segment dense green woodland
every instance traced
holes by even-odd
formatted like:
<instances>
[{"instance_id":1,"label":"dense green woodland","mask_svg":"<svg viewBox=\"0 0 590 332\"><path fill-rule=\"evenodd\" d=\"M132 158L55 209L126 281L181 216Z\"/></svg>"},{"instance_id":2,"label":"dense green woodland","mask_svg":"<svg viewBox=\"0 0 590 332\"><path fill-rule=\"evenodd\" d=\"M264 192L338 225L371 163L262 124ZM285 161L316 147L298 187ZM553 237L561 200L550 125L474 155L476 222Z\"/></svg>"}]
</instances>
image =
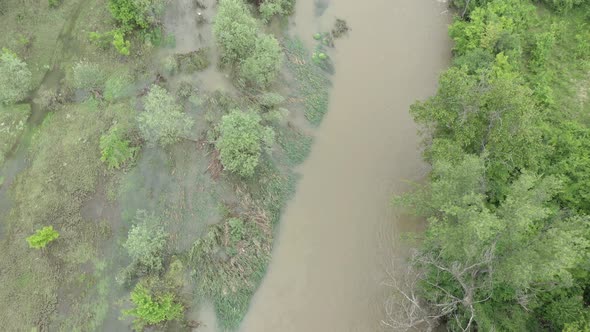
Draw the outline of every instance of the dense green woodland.
<instances>
[{"instance_id":1,"label":"dense green woodland","mask_svg":"<svg viewBox=\"0 0 590 332\"><path fill-rule=\"evenodd\" d=\"M428 221L427 229L411 261L412 272L419 276L404 286L396 286L401 293L398 315L391 313L386 324L396 327L426 329L442 323L451 331L590 331L590 105L587 97L590 87L590 2L583 0L546 0L533 2L526 0L453 0L458 15L448 29L454 44L452 66L440 76L437 95L411 106L411 114L421 127L424 140L424 158L432 167L428 182L394 200Z\"/></svg>"}]
</instances>

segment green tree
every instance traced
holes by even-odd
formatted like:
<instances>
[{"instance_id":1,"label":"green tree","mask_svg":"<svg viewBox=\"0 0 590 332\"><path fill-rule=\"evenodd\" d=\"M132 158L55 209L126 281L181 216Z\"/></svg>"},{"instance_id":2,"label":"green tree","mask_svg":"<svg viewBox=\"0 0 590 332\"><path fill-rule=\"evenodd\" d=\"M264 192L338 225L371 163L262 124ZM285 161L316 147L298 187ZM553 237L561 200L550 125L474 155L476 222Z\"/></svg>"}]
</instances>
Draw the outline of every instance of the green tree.
<instances>
[{"instance_id":1,"label":"green tree","mask_svg":"<svg viewBox=\"0 0 590 332\"><path fill-rule=\"evenodd\" d=\"M39 249L44 248L51 242L55 240L59 237L59 233L53 229L53 226L46 226L36 231L34 235L32 235L25 239L28 243L30 248Z\"/></svg>"},{"instance_id":2,"label":"green tree","mask_svg":"<svg viewBox=\"0 0 590 332\"><path fill-rule=\"evenodd\" d=\"M491 70L471 76L467 67L452 67L440 77L438 94L424 102L420 102L412 105L411 112L416 122L424 126L425 133L434 139L447 139L462 148L465 152L480 155L486 154L486 171L492 197L500 198L506 189L505 185L519 169L538 170L540 161L545 157L546 150L542 144L540 129L540 114L532 98L532 91L526 87L510 68L504 57L500 53Z\"/></svg>"},{"instance_id":3,"label":"green tree","mask_svg":"<svg viewBox=\"0 0 590 332\"><path fill-rule=\"evenodd\" d=\"M271 146L274 139L274 132L270 127L265 127L260 123L261 119L259 115L252 111L247 112L243 112L239 110L234 110L229 114L223 116L218 128L219 132L219 137L216 143L216 147L219 151L221 161L225 169L245 177L252 175L259 162L262 148Z\"/></svg>"},{"instance_id":4,"label":"green tree","mask_svg":"<svg viewBox=\"0 0 590 332\"><path fill-rule=\"evenodd\" d=\"M130 146L130 141L122 138L119 128L113 126L108 133L101 136L99 145L101 152L101 161L107 164L110 169L119 169L127 160L132 159L138 148Z\"/></svg>"},{"instance_id":5,"label":"green tree","mask_svg":"<svg viewBox=\"0 0 590 332\"><path fill-rule=\"evenodd\" d=\"M154 84L144 100L144 105L145 111L138 116L139 128L142 135L147 142L152 145L157 143L164 146L174 143L184 137L189 137L191 133L191 129L194 123L192 119L183 112L182 108L168 91Z\"/></svg>"},{"instance_id":6,"label":"green tree","mask_svg":"<svg viewBox=\"0 0 590 332\"><path fill-rule=\"evenodd\" d=\"M278 15L286 16L291 14L293 11L295 3L295 0L263 0L259 6L259 10L262 18L266 21L270 20L273 16Z\"/></svg>"},{"instance_id":7,"label":"green tree","mask_svg":"<svg viewBox=\"0 0 590 332\"><path fill-rule=\"evenodd\" d=\"M135 225L133 225L129 231L127 239L124 246L142 274L161 271L163 256L165 252L166 242L168 235L160 223L160 219L153 214L149 214L143 210L138 210L135 220Z\"/></svg>"},{"instance_id":8,"label":"green tree","mask_svg":"<svg viewBox=\"0 0 590 332\"><path fill-rule=\"evenodd\" d=\"M150 290L140 281L131 293L131 300L135 307L132 309L124 311L124 315L135 317L134 324L134 328L138 331L142 331L146 326L159 324L168 321L181 318L184 310L183 305L177 301L173 293L166 293L154 296Z\"/></svg>"},{"instance_id":9,"label":"green tree","mask_svg":"<svg viewBox=\"0 0 590 332\"><path fill-rule=\"evenodd\" d=\"M25 99L29 92L31 85L32 75L25 62L21 61L16 54L6 49L3 49L0 55L0 103L7 104L11 104Z\"/></svg>"},{"instance_id":10,"label":"green tree","mask_svg":"<svg viewBox=\"0 0 590 332\"><path fill-rule=\"evenodd\" d=\"M533 315L531 310L539 308L539 303L533 300L549 291L558 288L566 289L572 285L572 270L589 259L587 248L590 244L586 218L565 217L551 204L551 200L561 187L560 181L552 177L542 177L525 172L511 185L506 198L497 208L490 207L486 201L485 189L486 185L484 161L479 156L465 155L458 160L450 161L441 158L434 163L430 184L397 200L428 220L428 228L421 251L413 258L414 266L422 272L419 285L421 294L431 306L431 317L448 318L451 330L471 330L476 326L481 330L528 330L527 326ZM520 315L523 319L517 319L515 315ZM582 310L581 301L578 310Z\"/></svg>"},{"instance_id":11,"label":"green tree","mask_svg":"<svg viewBox=\"0 0 590 332\"><path fill-rule=\"evenodd\" d=\"M261 88L266 87L275 80L281 67L283 58L281 48L277 40L273 36L267 35L262 35L256 39L256 41L253 52L248 58L246 58L240 66L240 76L249 83Z\"/></svg>"},{"instance_id":12,"label":"green tree","mask_svg":"<svg viewBox=\"0 0 590 332\"><path fill-rule=\"evenodd\" d=\"M531 21L534 16L535 7L529 1L513 0L493 0L480 7L475 8L471 13L468 22L457 18L450 27L449 32L455 43L454 48L455 52L459 55L465 54L466 52L480 48L489 51L493 51L500 39L507 35L518 35L522 33L531 25Z\"/></svg>"},{"instance_id":13,"label":"green tree","mask_svg":"<svg viewBox=\"0 0 590 332\"><path fill-rule=\"evenodd\" d=\"M213 27L213 31L216 39L221 49L224 62L231 64L237 64L242 60L247 58L251 54L253 46L255 46L258 32L258 25L256 20L251 15L248 9L242 0L221 0L219 4L218 10Z\"/></svg>"}]
</instances>

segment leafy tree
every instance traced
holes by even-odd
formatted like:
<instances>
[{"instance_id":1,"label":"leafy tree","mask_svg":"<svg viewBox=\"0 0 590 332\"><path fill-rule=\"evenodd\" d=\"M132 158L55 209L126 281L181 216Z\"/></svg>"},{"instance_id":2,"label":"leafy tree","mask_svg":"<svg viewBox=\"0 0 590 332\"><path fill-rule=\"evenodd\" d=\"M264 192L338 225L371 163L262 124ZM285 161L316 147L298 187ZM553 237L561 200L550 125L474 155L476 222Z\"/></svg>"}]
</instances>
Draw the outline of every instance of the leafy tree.
<instances>
[{"instance_id":1,"label":"leafy tree","mask_svg":"<svg viewBox=\"0 0 590 332\"><path fill-rule=\"evenodd\" d=\"M162 262L168 235L160 224L160 219L153 214L149 214L145 211L139 209L136 216L135 223L129 231L127 240L124 245L130 256L138 266L142 272L146 273L155 272L159 272L162 268Z\"/></svg>"},{"instance_id":2,"label":"leafy tree","mask_svg":"<svg viewBox=\"0 0 590 332\"><path fill-rule=\"evenodd\" d=\"M166 293L155 296L152 293L144 284L139 282L131 293L131 300L135 307L132 309L124 311L124 315L135 317L134 324L134 328L138 331L142 331L146 326L153 325L176 319L181 318L184 310L183 305L176 300L174 294L170 293Z\"/></svg>"},{"instance_id":3,"label":"leafy tree","mask_svg":"<svg viewBox=\"0 0 590 332\"><path fill-rule=\"evenodd\" d=\"M274 81L282 65L282 50L277 40L273 36L267 35L262 35L256 39L256 41L253 52L249 57L244 60L240 67L240 76L248 82L258 87L264 88Z\"/></svg>"},{"instance_id":4,"label":"leafy tree","mask_svg":"<svg viewBox=\"0 0 590 332\"><path fill-rule=\"evenodd\" d=\"M452 67L440 77L438 93L427 101L412 105L411 111L416 122L424 126L427 134L438 139L448 139L468 153L479 155L486 153L486 172L493 197L500 198L506 188L504 184L520 169L536 170L546 151L542 145L539 128L540 115L531 96L532 92L521 83L500 53L493 67L489 72L471 76L467 67Z\"/></svg>"},{"instance_id":5,"label":"leafy tree","mask_svg":"<svg viewBox=\"0 0 590 332\"><path fill-rule=\"evenodd\" d=\"M479 48L486 50L492 51L500 39L505 35L520 34L531 25L531 20L534 15L535 7L527 1L515 0L494 0L486 3L486 5L476 8L471 12L469 21L465 21L458 19L450 26L449 32L455 43L454 51L459 55L465 54L466 52Z\"/></svg>"},{"instance_id":6,"label":"leafy tree","mask_svg":"<svg viewBox=\"0 0 590 332\"><path fill-rule=\"evenodd\" d=\"M130 53L130 41L124 39L125 36L123 32L119 30L115 30L113 33L113 39L112 43L115 48L120 54L128 56Z\"/></svg>"},{"instance_id":7,"label":"leafy tree","mask_svg":"<svg viewBox=\"0 0 590 332\"><path fill-rule=\"evenodd\" d=\"M101 136L99 145L101 152L101 161L106 163L109 169L118 169L128 160L134 157L137 147L130 147L130 141L122 138L120 131L117 127L112 127L107 134Z\"/></svg>"},{"instance_id":8,"label":"leafy tree","mask_svg":"<svg viewBox=\"0 0 590 332\"><path fill-rule=\"evenodd\" d=\"M193 124L193 120L183 112L182 108L168 91L154 84L144 100L144 105L145 111L140 114L138 118L140 132L144 138L151 144L158 144L165 146L176 142L183 137L189 137Z\"/></svg>"},{"instance_id":9,"label":"leafy tree","mask_svg":"<svg viewBox=\"0 0 590 332\"><path fill-rule=\"evenodd\" d=\"M218 10L213 27L213 32L222 52L222 57L225 63L236 64L249 56L256 44L258 29L258 25L255 19L250 14L248 9L242 0L221 0L219 4Z\"/></svg>"},{"instance_id":10,"label":"leafy tree","mask_svg":"<svg viewBox=\"0 0 590 332\"><path fill-rule=\"evenodd\" d=\"M153 25L157 25L160 16L165 6L165 1L161 0L109 0L109 8L114 19L118 21L121 24L122 32L125 33L137 28L142 29L146 29Z\"/></svg>"},{"instance_id":11,"label":"leafy tree","mask_svg":"<svg viewBox=\"0 0 590 332\"><path fill-rule=\"evenodd\" d=\"M259 6L259 10L262 18L267 21L271 18L276 15L280 15L285 16L290 15L293 11L295 3L295 0L263 0Z\"/></svg>"},{"instance_id":12,"label":"leafy tree","mask_svg":"<svg viewBox=\"0 0 590 332\"><path fill-rule=\"evenodd\" d=\"M24 99L28 95L31 85L32 75L25 62L21 61L16 54L6 49L3 49L0 55L0 103L7 104L11 104Z\"/></svg>"},{"instance_id":13,"label":"leafy tree","mask_svg":"<svg viewBox=\"0 0 590 332\"><path fill-rule=\"evenodd\" d=\"M223 116L218 128L219 132L219 137L216 143L216 146L220 153L220 158L224 168L239 175L247 177L253 175L255 169L259 162L260 155L262 151L263 145L269 147L274 139L274 132L271 128L265 127L260 123L261 119L259 115L253 112L243 112L239 110L234 110L229 114Z\"/></svg>"},{"instance_id":14,"label":"leafy tree","mask_svg":"<svg viewBox=\"0 0 590 332\"><path fill-rule=\"evenodd\" d=\"M585 218L563 218L550 202L562 184L555 178L524 173L511 185L506 198L498 208L490 208L486 201L485 189L486 185L484 161L479 157L465 154L460 160L452 161L440 159L433 164L430 184L398 200L418 214L427 218L429 225L421 251L414 258L414 263L423 273L420 277L421 294L432 306L432 317L449 317L451 330L471 330L477 325L479 330L526 330L531 315L527 310L536 309L540 305L533 300L550 290L570 287L573 279L572 270L588 259L589 234ZM505 314L507 312L528 316L519 320Z\"/></svg>"},{"instance_id":15,"label":"leafy tree","mask_svg":"<svg viewBox=\"0 0 590 332\"><path fill-rule=\"evenodd\" d=\"M39 249L44 248L51 242L55 240L59 237L59 233L53 229L53 226L47 226L38 230L32 235L27 238L26 239L28 243L30 248Z\"/></svg>"}]
</instances>

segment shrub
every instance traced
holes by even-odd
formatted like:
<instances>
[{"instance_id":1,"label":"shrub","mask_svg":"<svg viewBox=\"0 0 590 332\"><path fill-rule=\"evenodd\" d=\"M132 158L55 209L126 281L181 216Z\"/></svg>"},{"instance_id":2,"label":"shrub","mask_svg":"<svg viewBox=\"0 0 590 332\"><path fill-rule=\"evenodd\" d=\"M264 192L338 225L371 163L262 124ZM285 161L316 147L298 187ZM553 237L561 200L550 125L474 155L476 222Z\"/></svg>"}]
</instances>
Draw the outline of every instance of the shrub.
<instances>
[{"instance_id":1,"label":"shrub","mask_svg":"<svg viewBox=\"0 0 590 332\"><path fill-rule=\"evenodd\" d=\"M129 41L124 39L124 33L120 30L115 30L113 33L113 39L112 43L116 50L121 54L126 56L130 54L130 43Z\"/></svg>"},{"instance_id":2,"label":"shrub","mask_svg":"<svg viewBox=\"0 0 590 332\"><path fill-rule=\"evenodd\" d=\"M98 64L82 61L73 66L73 83L75 88L87 91L97 90L101 90L105 82L106 78Z\"/></svg>"},{"instance_id":3,"label":"shrub","mask_svg":"<svg viewBox=\"0 0 590 332\"><path fill-rule=\"evenodd\" d=\"M131 148L129 140L125 140L122 138L118 128L114 127L106 134L101 136L99 145L101 150L101 161L106 163L108 168L113 169L118 169L128 160L132 158L137 150L136 146Z\"/></svg>"},{"instance_id":4,"label":"shrub","mask_svg":"<svg viewBox=\"0 0 590 332\"><path fill-rule=\"evenodd\" d=\"M259 7L260 14L263 20L267 21L271 18L276 15L284 15L282 16L290 15L293 11L295 0L263 0Z\"/></svg>"},{"instance_id":5,"label":"shrub","mask_svg":"<svg viewBox=\"0 0 590 332\"><path fill-rule=\"evenodd\" d=\"M146 273L153 272L159 272L162 268L162 263L166 242L168 235L160 224L160 219L153 214L149 214L143 210L138 210L136 216L136 224L132 226L128 234L128 237L124 245L135 264L138 264L141 271Z\"/></svg>"},{"instance_id":6,"label":"shrub","mask_svg":"<svg viewBox=\"0 0 590 332\"><path fill-rule=\"evenodd\" d=\"M139 283L131 293L131 300L135 306L133 309L124 311L124 315L135 317L134 324L134 328L139 331L143 330L146 325L153 325L172 320L182 317L184 309L183 305L175 300L175 296L171 293L167 293L157 296L153 296L148 288L141 283Z\"/></svg>"},{"instance_id":7,"label":"shrub","mask_svg":"<svg viewBox=\"0 0 590 332\"><path fill-rule=\"evenodd\" d=\"M7 104L11 104L24 99L28 95L31 85L32 74L25 63L19 59L17 55L6 49L4 49L0 55L0 103Z\"/></svg>"},{"instance_id":8,"label":"shrub","mask_svg":"<svg viewBox=\"0 0 590 332\"><path fill-rule=\"evenodd\" d=\"M30 248L39 249L46 247L49 243L53 241L59 237L59 233L53 229L53 226L48 226L43 228L36 231L36 233L26 238Z\"/></svg>"},{"instance_id":9,"label":"shrub","mask_svg":"<svg viewBox=\"0 0 590 332\"><path fill-rule=\"evenodd\" d=\"M144 101L145 111L140 114L138 119L139 123L139 128L142 135L150 144L158 143L164 146L177 142L180 138L189 136L194 122L187 115L183 113L181 106L176 102L173 96L169 94L166 90L154 84Z\"/></svg>"},{"instance_id":10,"label":"shrub","mask_svg":"<svg viewBox=\"0 0 590 332\"><path fill-rule=\"evenodd\" d=\"M109 9L114 19L120 23L122 29L125 33L137 28L142 29L146 29L158 23L158 19L164 8L165 2L164 0L109 0Z\"/></svg>"},{"instance_id":11,"label":"shrub","mask_svg":"<svg viewBox=\"0 0 590 332\"><path fill-rule=\"evenodd\" d=\"M258 28L256 20L252 17L242 0L221 0L215 20L213 28L215 37L221 49L224 62L236 64L241 60L247 57L256 43Z\"/></svg>"},{"instance_id":12,"label":"shrub","mask_svg":"<svg viewBox=\"0 0 590 332\"><path fill-rule=\"evenodd\" d=\"M132 81L128 74L122 73L116 73L110 77L106 82L103 96L106 101L113 101L124 97L130 94L132 90Z\"/></svg>"},{"instance_id":13,"label":"shrub","mask_svg":"<svg viewBox=\"0 0 590 332\"><path fill-rule=\"evenodd\" d=\"M220 158L224 168L241 176L251 176L259 162L263 142L267 146L271 146L274 136L274 131L270 128L266 128L260 124L261 119L259 115L253 112L243 112L239 110L234 110L230 114L223 116L219 128L220 136L216 142L216 146L220 153Z\"/></svg>"},{"instance_id":14,"label":"shrub","mask_svg":"<svg viewBox=\"0 0 590 332\"><path fill-rule=\"evenodd\" d=\"M240 76L246 80L249 83L261 88L268 86L276 77L282 65L282 53L281 48L278 42L273 36L267 35L262 35L261 37L257 38L253 52L240 66Z\"/></svg>"}]
</instances>

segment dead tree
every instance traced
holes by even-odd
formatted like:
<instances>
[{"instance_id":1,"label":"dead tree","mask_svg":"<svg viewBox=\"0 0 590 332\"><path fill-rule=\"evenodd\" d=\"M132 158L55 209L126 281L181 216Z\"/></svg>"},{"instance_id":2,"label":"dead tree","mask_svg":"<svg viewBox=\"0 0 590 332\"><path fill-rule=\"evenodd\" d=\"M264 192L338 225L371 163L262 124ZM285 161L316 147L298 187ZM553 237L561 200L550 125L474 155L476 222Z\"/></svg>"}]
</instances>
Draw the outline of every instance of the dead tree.
<instances>
[{"instance_id":1,"label":"dead tree","mask_svg":"<svg viewBox=\"0 0 590 332\"><path fill-rule=\"evenodd\" d=\"M475 305L489 300L491 296L493 277L494 244L489 249L485 250L476 262L454 262L448 263L439 256L435 256L429 253L423 253L415 252L409 265L403 273L390 272L390 281L386 284L393 288L395 296L388 300L386 304L386 319L381 323L395 331L432 331L442 319L452 319L461 330L466 332L474 330ZM430 301L426 301L419 296L419 289L423 285L427 285L436 290L438 296L430 297ZM441 281L449 276L460 286L461 290L460 294L447 288ZM469 319L462 318L466 312ZM435 297L437 301L432 302Z\"/></svg>"}]
</instances>

